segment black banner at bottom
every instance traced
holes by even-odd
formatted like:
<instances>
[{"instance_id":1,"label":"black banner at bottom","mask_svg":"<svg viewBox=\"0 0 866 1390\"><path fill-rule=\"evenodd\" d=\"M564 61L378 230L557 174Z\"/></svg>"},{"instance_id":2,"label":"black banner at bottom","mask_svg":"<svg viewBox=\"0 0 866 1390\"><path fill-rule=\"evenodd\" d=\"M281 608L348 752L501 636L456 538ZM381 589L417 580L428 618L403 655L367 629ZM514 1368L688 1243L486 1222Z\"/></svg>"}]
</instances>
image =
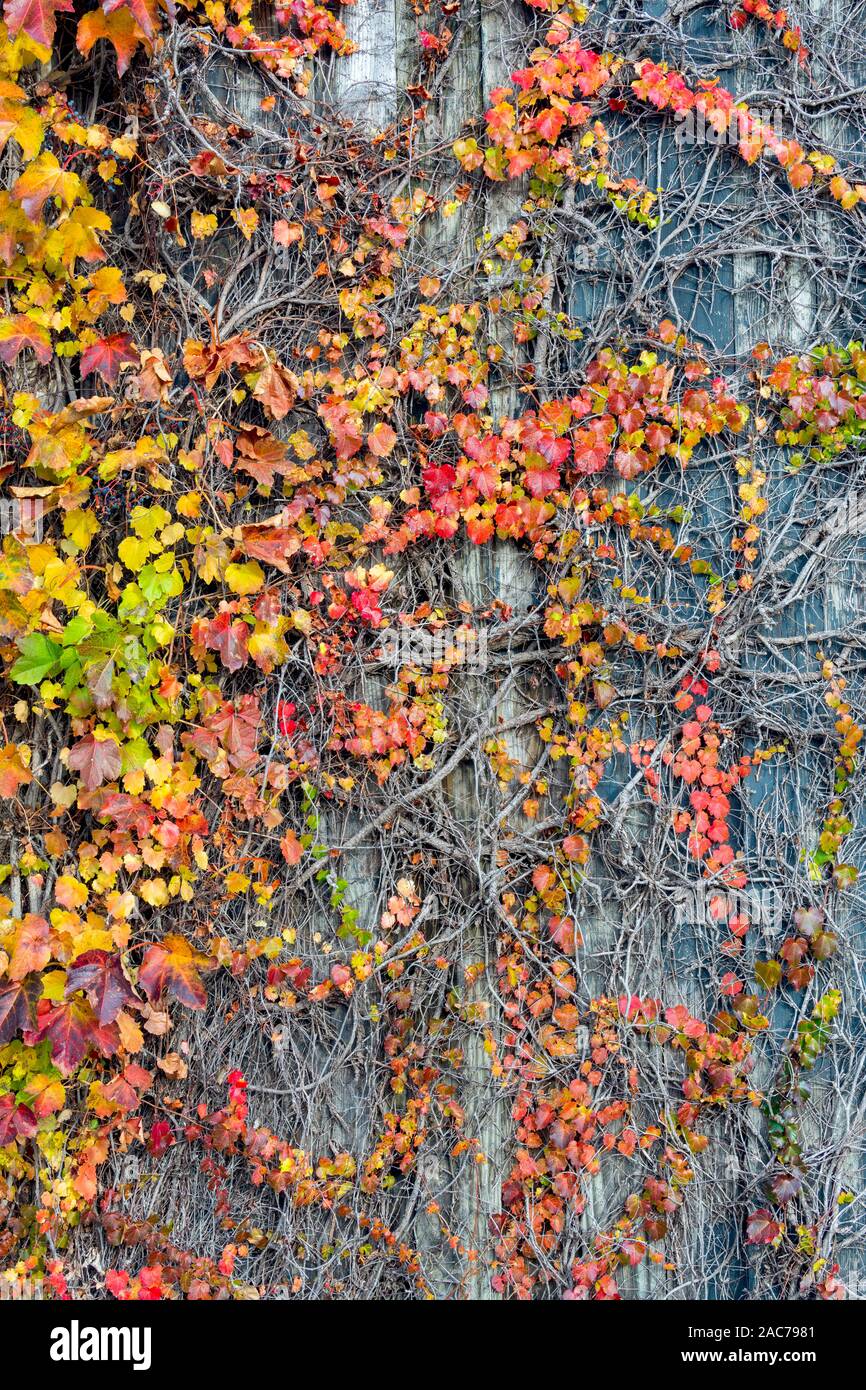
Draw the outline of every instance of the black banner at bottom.
<instances>
[{"instance_id":1,"label":"black banner at bottom","mask_svg":"<svg viewBox=\"0 0 866 1390\"><path fill-rule=\"evenodd\" d=\"M361 1304L338 1301L317 1304L292 1299L262 1302L81 1302L0 1300L0 1336L25 1356L30 1369L61 1369L75 1362L88 1371L138 1375L213 1371L224 1380L231 1372L284 1370L289 1347L299 1350L319 1344L323 1369L337 1357L376 1355L377 1327L386 1340L388 1362L394 1365L403 1339L410 1366L422 1351L432 1369L441 1354L443 1369L454 1368L457 1349L468 1337L479 1354L506 1352L512 1373L524 1354L530 1368L544 1346L573 1347L572 1337L615 1370L651 1368L654 1375L678 1369L761 1367L770 1385L775 1374L800 1365L828 1374L851 1362L864 1316L861 1301L829 1302L531 1302ZM568 1336L566 1343L537 1340ZM462 1341L451 1345L452 1330Z\"/></svg>"}]
</instances>

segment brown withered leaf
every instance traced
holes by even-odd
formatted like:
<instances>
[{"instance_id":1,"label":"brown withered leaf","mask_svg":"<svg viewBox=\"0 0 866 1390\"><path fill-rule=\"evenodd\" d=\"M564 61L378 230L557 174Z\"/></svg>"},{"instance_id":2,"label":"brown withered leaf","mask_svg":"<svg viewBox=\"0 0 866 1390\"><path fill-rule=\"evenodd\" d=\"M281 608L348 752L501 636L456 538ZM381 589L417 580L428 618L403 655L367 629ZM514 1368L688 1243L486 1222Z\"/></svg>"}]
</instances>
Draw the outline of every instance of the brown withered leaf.
<instances>
[{"instance_id":1,"label":"brown withered leaf","mask_svg":"<svg viewBox=\"0 0 866 1390\"><path fill-rule=\"evenodd\" d=\"M291 371L277 363L266 365L260 373L252 394L261 404L268 418L280 421L291 411L296 399L298 387L297 377Z\"/></svg>"}]
</instances>

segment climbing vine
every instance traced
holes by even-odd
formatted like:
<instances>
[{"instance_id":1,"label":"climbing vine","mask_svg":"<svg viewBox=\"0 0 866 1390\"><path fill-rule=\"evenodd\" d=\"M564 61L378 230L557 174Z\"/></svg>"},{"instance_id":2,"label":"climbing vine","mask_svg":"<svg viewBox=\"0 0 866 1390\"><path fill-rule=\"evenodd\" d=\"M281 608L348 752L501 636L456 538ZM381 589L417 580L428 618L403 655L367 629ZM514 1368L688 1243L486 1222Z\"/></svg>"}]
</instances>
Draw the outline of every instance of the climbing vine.
<instances>
[{"instance_id":1,"label":"climbing vine","mask_svg":"<svg viewBox=\"0 0 866 1390\"><path fill-rule=\"evenodd\" d=\"M866 183L821 141L785 131L670 49L612 48L581 5L545 0L505 7L521 32L510 75L450 140L435 134L436 97L474 22L461 4L417 5L411 78L389 123L342 115L328 93L357 48L340 5L130 1L6 0L0 32L0 97L4 532L0 562L2 689L0 924L0 1281L40 1278L57 1298L427 1297L620 1298L644 1269L673 1284L691 1197L733 1136L748 1156L726 1213L756 1286L837 1298L853 1118L827 1170L817 1169L813 1093L850 1044L857 974L848 905L857 893L858 699L848 680L860 629L806 637L782 691L755 646L779 654L790 637L767 616L805 593L826 533L810 518L802 571L778 549L778 501L857 483L866 417L866 350L856 336L792 351L784 336L727 357L646 281L615 328L569 298L566 224L649 258L669 225L668 189L635 161L634 133L690 115L727 139L740 171L861 243ZM662 864L701 908L694 956L669 923L664 970L640 962ZM807 81L814 56L786 11L744 1L719 26L768 28L772 57ZM801 763L806 728L813 817L789 836L784 806L760 799L768 773ZM518 555L527 602L464 576ZM770 864L783 877L779 911L762 934L752 904ZM166 1181L181 1172L195 1197L175 1221ZM771 849L750 840L747 809L756 803ZM230 113L232 83L249 94L244 115ZM477 825L460 815L473 781Z\"/></svg>"}]
</instances>

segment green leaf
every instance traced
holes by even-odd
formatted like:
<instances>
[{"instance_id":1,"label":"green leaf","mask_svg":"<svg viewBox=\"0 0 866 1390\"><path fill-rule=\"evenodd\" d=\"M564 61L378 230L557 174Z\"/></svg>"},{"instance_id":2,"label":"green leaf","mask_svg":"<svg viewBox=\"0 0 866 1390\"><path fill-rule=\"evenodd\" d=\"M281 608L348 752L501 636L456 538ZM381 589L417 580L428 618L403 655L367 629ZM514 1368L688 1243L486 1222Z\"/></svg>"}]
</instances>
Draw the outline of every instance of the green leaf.
<instances>
[{"instance_id":1,"label":"green leaf","mask_svg":"<svg viewBox=\"0 0 866 1390\"><path fill-rule=\"evenodd\" d=\"M80 615L75 615L64 629L62 639L63 645L67 647L79 645L92 632L92 623Z\"/></svg>"},{"instance_id":2,"label":"green leaf","mask_svg":"<svg viewBox=\"0 0 866 1390\"><path fill-rule=\"evenodd\" d=\"M754 968L755 977L764 989L771 990L776 988L781 978L781 966L777 960L757 961Z\"/></svg>"},{"instance_id":3,"label":"green leaf","mask_svg":"<svg viewBox=\"0 0 866 1390\"><path fill-rule=\"evenodd\" d=\"M11 679L17 683L28 685L37 685L46 677L55 671L62 652L61 647L40 633L33 633L23 638L18 645L21 654L12 667L10 673Z\"/></svg>"}]
</instances>

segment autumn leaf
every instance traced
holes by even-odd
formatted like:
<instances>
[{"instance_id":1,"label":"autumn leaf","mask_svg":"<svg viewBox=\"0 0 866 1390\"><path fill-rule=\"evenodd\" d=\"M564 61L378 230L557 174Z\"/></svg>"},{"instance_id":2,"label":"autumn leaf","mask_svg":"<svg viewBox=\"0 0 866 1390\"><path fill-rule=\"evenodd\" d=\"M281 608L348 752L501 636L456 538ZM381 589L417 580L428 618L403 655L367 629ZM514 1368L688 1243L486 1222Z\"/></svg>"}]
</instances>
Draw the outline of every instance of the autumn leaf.
<instances>
[{"instance_id":1,"label":"autumn leaf","mask_svg":"<svg viewBox=\"0 0 866 1390\"><path fill-rule=\"evenodd\" d=\"M29 1078L21 1095L32 1110L37 1119L41 1119L62 1109L65 1101L65 1089L61 1081L43 1073L39 1073Z\"/></svg>"},{"instance_id":2,"label":"autumn leaf","mask_svg":"<svg viewBox=\"0 0 866 1390\"><path fill-rule=\"evenodd\" d=\"M397 441L397 435L393 428L385 422L378 422L367 438L367 447L376 458L383 458L391 453Z\"/></svg>"},{"instance_id":3,"label":"autumn leaf","mask_svg":"<svg viewBox=\"0 0 866 1390\"><path fill-rule=\"evenodd\" d=\"M64 1076L72 1073L92 1048L105 1056L110 1056L117 1050L118 1036L116 1025L100 1026L93 1008L87 1000L77 998L48 1008L41 1017L33 1041L49 1040L52 1048L52 1060Z\"/></svg>"},{"instance_id":4,"label":"autumn leaf","mask_svg":"<svg viewBox=\"0 0 866 1390\"><path fill-rule=\"evenodd\" d=\"M261 361L261 354L248 341L244 335L237 335L223 342L206 345L199 340L187 339L183 347L183 367L193 380L202 380L207 390L211 389L222 373L230 370L233 365L248 369Z\"/></svg>"},{"instance_id":5,"label":"autumn leaf","mask_svg":"<svg viewBox=\"0 0 866 1390\"><path fill-rule=\"evenodd\" d=\"M124 1005L136 1002L136 997L124 973L119 954L112 955L103 950L94 949L86 952L76 958L68 968L65 991L68 997L78 990L84 991L93 1006L100 1026L113 1022Z\"/></svg>"},{"instance_id":6,"label":"autumn leaf","mask_svg":"<svg viewBox=\"0 0 866 1390\"><path fill-rule=\"evenodd\" d=\"M12 1092L7 1092L0 1097L0 1148L9 1146L19 1137L31 1137L37 1133L37 1122L33 1111L26 1105L18 1102Z\"/></svg>"},{"instance_id":7,"label":"autumn leaf","mask_svg":"<svg viewBox=\"0 0 866 1390\"><path fill-rule=\"evenodd\" d=\"M291 737L297 729L297 722L293 717L296 713L296 706L294 702L282 700L277 700L277 726L281 735L285 737Z\"/></svg>"},{"instance_id":8,"label":"autumn leaf","mask_svg":"<svg viewBox=\"0 0 866 1390\"><path fill-rule=\"evenodd\" d=\"M86 195L86 187L77 174L64 169L52 153L45 151L28 165L12 189L13 197L19 201L27 217L32 221L38 219L46 202L51 198L57 197L64 208L70 209L76 201Z\"/></svg>"},{"instance_id":9,"label":"autumn leaf","mask_svg":"<svg viewBox=\"0 0 866 1390\"><path fill-rule=\"evenodd\" d=\"M124 7L128 8L137 23L148 39L153 39L160 25L158 0L103 0L102 7L106 14L110 15ZM173 7L167 4L166 6L173 14Z\"/></svg>"},{"instance_id":10,"label":"autumn leaf","mask_svg":"<svg viewBox=\"0 0 866 1390\"><path fill-rule=\"evenodd\" d=\"M37 1005L42 989L40 975L33 973L11 983L0 985L0 1044L8 1042L18 1034L34 1025Z\"/></svg>"},{"instance_id":11,"label":"autumn leaf","mask_svg":"<svg viewBox=\"0 0 866 1390\"><path fill-rule=\"evenodd\" d=\"M121 771L121 756L119 747L114 738L97 739L91 732L72 746L68 759L69 767L80 773L83 782L88 791L94 791L104 783L115 779Z\"/></svg>"},{"instance_id":12,"label":"autumn leaf","mask_svg":"<svg viewBox=\"0 0 866 1390\"><path fill-rule=\"evenodd\" d=\"M147 348L142 351L140 357L140 370L136 378L139 398L144 401L167 403L173 380L171 369L162 352L156 348Z\"/></svg>"},{"instance_id":13,"label":"autumn leaf","mask_svg":"<svg viewBox=\"0 0 866 1390\"><path fill-rule=\"evenodd\" d=\"M249 658L248 650L250 629L246 623L239 619L233 619L230 611L224 610L211 621L193 625L197 639L200 633L207 647L218 652L223 666L231 672L239 670L246 664Z\"/></svg>"},{"instance_id":14,"label":"autumn leaf","mask_svg":"<svg viewBox=\"0 0 866 1390\"><path fill-rule=\"evenodd\" d=\"M795 1197L802 1187L803 1179L801 1174L781 1172L774 1175L769 1184L769 1188L774 1198L780 1205L784 1205Z\"/></svg>"},{"instance_id":15,"label":"autumn leaf","mask_svg":"<svg viewBox=\"0 0 866 1390\"><path fill-rule=\"evenodd\" d=\"M363 440L357 416L346 402L330 396L318 409L318 413L325 422L332 439L338 458L343 459L351 458L360 450Z\"/></svg>"},{"instance_id":16,"label":"autumn leaf","mask_svg":"<svg viewBox=\"0 0 866 1390\"><path fill-rule=\"evenodd\" d=\"M218 220L216 215L203 213L193 210L190 221L192 235L195 240L202 240L213 236L218 226Z\"/></svg>"},{"instance_id":17,"label":"autumn leaf","mask_svg":"<svg viewBox=\"0 0 866 1390\"><path fill-rule=\"evenodd\" d=\"M539 457L539 462L526 470L525 479L526 488L534 498L543 498L560 486L560 471L558 467L550 465Z\"/></svg>"},{"instance_id":18,"label":"autumn leaf","mask_svg":"<svg viewBox=\"0 0 866 1390\"><path fill-rule=\"evenodd\" d=\"M15 936L15 942L8 970L9 978L14 981L21 981L32 972L40 972L51 958L50 935L50 927L47 919L29 912L19 924Z\"/></svg>"},{"instance_id":19,"label":"autumn leaf","mask_svg":"<svg viewBox=\"0 0 866 1390\"><path fill-rule=\"evenodd\" d=\"M265 486L273 486L275 474L286 474L292 467L288 460L286 445L267 430L256 427L246 427L237 437L237 469L248 473Z\"/></svg>"},{"instance_id":20,"label":"autumn leaf","mask_svg":"<svg viewBox=\"0 0 866 1390\"><path fill-rule=\"evenodd\" d=\"M791 167L788 172L788 177L791 184L795 190L800 191L809 185L812 181L814 177L814 169L808 164L801 162Z\"/></svg>"},{"instance_id":21,"label":"autumn leaf","mask_svg":"<svg viewBox=\"0 0 866 1390\"><path fill-rule=\"evenodd\" d=\"M247 241L251 239L257 229L259 221L258 213L253 207L248 208L236 208L232 210L231 216Z\"/></svg>"},{"instance_id":22,"label":"autumn leaf","mask_svg":"<svg viewBox=\"0 0 866 1390\"><path fill-rule=\"evenodd\" d=\"M110 231L111 221L107 214L96 208L80 205L73 208L64 221L51 229L46 240L46 249L69 270L73 269L76 260L81 259L91 264L104 260L106 255L97 233Z\"/></svg>"},{"instance_id":23,"label":"autumn leaf","mask_svg":"<svg viewBox=\"0 0 866 1390\"><path fill-rule=\"evenodd\" d=\"M754 971L755 978L762 987L767 990L775 989L781 980L782 968L779 962L774 960L759 961L755 962Z\"/></svg>"},{"instance_id":24,"label":"autumn leaf","mask_svg":"<svg viewBox=\"0 0 866 1390\"><path fill-rule=\"evenodd\" d=\"M52 44L56 29L56 12L68 13L73 11L73 0L5 0L4 17L10 39L22 30L37 43L47 46Z\"/></svg>"},{"instance_id":25,"label":"autumn leaf","mask_svg":"<svg viewBox=\"0 0 866 1390\"><path fill-rule=\"evenodd\" d=\"M208 999L199 973L214 968L215 961L197 950L185 938L170 933L159 943L149 947L139 968L138 982L151 1002L156 1002L168 993L187 1007L193 1009L203 1009Z\"/></svg>"},{"instance_id":26,"label":"autumn leaf","mask_svg":"<svg viewBox=\"0 0 866 1390\"><path fill-rule=\"evenodd\" d=\"M18 314L13 317L0 320L0 360L8 364L14 363L20 352L27 350L33 351L38 361L44 366L50 361L53 354L50 332L25 314Z\"/></svg>"},{"instance_id":27,"label":"autumn leaf","mask_svg":"<svg viewBox=\"0 0 866 1390\"><path fill-rule=\"evenodd\" d=\"M82 351L80 364L83 377L97 371L107 381L113 384L116 380L121 366L128 363L139 364L139 353L133 349L131 336L124 334L115 334L98 340Z\"/></svg>"},{"instance_id":28,"label":"autumn leaf","mask_svg":"<svg viewBox=\"0 0 866 1390\"><path fill-rule=\"evenodd\" d=\"M257 525L247 525L239 528L242 548L249 557L259 559L286 574L290 573L290 559L301 549L301 540L294 530L287 526L262 523Z\"/></svg>"},{"instance_id":29,"label":"autumn leaf","mask_svg":"<svg viewBox=\"0 0 866 1390\"><path fill-rule=\"evenodd\" d=\"M770 1211L766 1209L759 1209L749 1215L746 1226L747 1244L771 1244L781 1234L782 1228L780 1224L774 1220Z\"/></svg>"},{"instance_id":30,"label":"autumn leaf","mask_svg":"<svg viewBox=\"0 0 866 1390\"><path fill-rule=\"evenodd\" d=\"M304 849L294 831L290 829L280 841L280 848L285 861L290 865L296 865L300 860L304 853Z\"/></svg>"},{"instance_id":31,"label":"autumn leaf","mask_svg":"<svg viewBox=\"0 0 866 1390\"><path fill-rule=\"evenodd\" d=\"M565 113L556 108L550 108L534 118L531 124L541 137L550 144L555 144L565 124L566 118Z\"/></svg>"},{"instance_id":32,"label":"autumn leaf","mask_svg":"<svg viewBox=\"0 0 866 1390\"><path fill-rule=\"evenodd\" d=\"M0 753L0 799L11 799L17 796L19 788L32 782L32 776L25 758L29 761L30 751L27 746L8 742Z\"/></svg>"},{"instance_id":33,"label":"autumn leaf","mask_svg":"<svg viewBox=\"0 0 866 1390\"><path fill-rule=\"evenodd\" d=\"M254 559L244 563L232 563L227 566L225 573L225 582L231 591L238 595L243 596L256 592L262 588L264 583L264 573L258 563Z\"/></svg>"},{"instance_id":34,"label":"autumn leaf","mask_svg":"<svg viewBox=\"0 0 866 1390\"><path fill-rule=\"evenodd\" d=\"M25 159L29 161L36 157L41 147L44 136L44 126L39 114L31 107L26 104L25 93L15 84L4 81L0 83L0 153L4 149L10 137L15 139Z\"/></svg>"},{"instance_id":35,"label":"autumn leaf","mask_svg":"<svg viewBox=\"0 0 866 1390\"><path fill-rule=\"evenodd\" d=\"M118 76L122 76L127 70L137 47L143 43L149 48L148 40L126 3L108 13L98 8L86 14L79 20L76 38L76 46L86 57L99 39L108 40L115 48Z\"/></svg>"},{"instance_id":36,"label":"autumn leaf","mask_svg":"<svg viewBox=\"0 0 866 1390\"><path fill-rule=\"evenodd\" d=\"M143 1034L137 1022L127 1012L123 1011L117 1017L116 1022L122 1046L127 1053L134 1053L141 1050L144 1044Z\"/></svg>"},{"instance_id":37,"label":"autumn leaf","mask_svg":"<svg viewBox=\"0 0 866 1390\"><path fill-rule=\"evenodd\" d=\"M291 410L295 402L298 382L294 375L278 364L268 364L261 370L253 390L253 397L260 402L269 418L281 421Z\"/></svg>"},{"instance_id":38,"label":"autumn leaf","mask_svg":"<svg viewBox=\"0 0 866 1390\"><path fill-rule=\"evenodd\" d=\"M284 219L278 219L273 226L273 238L275 243L285 248L294 243L303 246L305 238L303 228L300 223L290 223Z\"/></svg>"}]
</instances>

